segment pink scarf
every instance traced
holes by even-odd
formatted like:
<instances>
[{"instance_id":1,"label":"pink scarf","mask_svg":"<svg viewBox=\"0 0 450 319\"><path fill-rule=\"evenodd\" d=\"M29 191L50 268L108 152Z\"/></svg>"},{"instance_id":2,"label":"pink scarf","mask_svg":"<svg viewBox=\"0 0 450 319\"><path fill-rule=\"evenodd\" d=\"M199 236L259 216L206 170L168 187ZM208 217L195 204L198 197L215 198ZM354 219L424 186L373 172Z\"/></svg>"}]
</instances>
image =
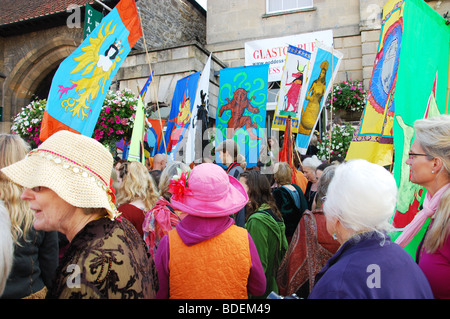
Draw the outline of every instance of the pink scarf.
<instances>
[{"instance_id":1,"label":"pink scarf","mask_svg":"<svg viewBox=\"0 0 450 319\"><path fill-rule=\"evenodd\" d=\"M423 203L423 209L418 213L416 215L400 236L396 239L395 243L399 244L403 248L410 242L419 231L427 219L433 215L437 209L439 205L442 194L450 187L450 184L445 184L439 191L435 193L433 197L427 192L425 199Z\"/></svg>"}]
</instances>

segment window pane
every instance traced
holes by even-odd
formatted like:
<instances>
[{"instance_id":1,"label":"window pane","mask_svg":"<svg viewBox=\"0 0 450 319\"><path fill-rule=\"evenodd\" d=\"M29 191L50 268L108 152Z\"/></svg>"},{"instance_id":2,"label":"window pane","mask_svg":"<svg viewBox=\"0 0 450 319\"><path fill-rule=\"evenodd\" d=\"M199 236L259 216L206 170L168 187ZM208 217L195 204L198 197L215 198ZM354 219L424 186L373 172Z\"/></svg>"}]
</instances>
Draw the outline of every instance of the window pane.
<instances>
[{"instance_id":1,"label":"window pane","mask_svg":"<svg viewBox=\"0 0 450 319\"><path fill-rule=\"evenodd\" d=\"M283 0L267 0L268 2L268 12L271 12L283 10L282 6Z\"/></svg>"},{"instance_id":2,"label":"window pane","mask_svg":"<svg viewBox=\"0 0 450 319\"><path fill-rule=\"evenodd\" d=\"M268 8L268 13L280 11L285 11L298 9L307 8L313 7L313 0L267 0Z\"/></svg>"},{"instance_id":3,"label":"window pane","mask_svg":"<svg viewBox=\"0 0 450 319\"><path fill-rule=\"evenodd\" d=\"M296 9L298 8L297 1L298 0L283 0L283 10L289 10Z\"/></svg>"}]
</instances>

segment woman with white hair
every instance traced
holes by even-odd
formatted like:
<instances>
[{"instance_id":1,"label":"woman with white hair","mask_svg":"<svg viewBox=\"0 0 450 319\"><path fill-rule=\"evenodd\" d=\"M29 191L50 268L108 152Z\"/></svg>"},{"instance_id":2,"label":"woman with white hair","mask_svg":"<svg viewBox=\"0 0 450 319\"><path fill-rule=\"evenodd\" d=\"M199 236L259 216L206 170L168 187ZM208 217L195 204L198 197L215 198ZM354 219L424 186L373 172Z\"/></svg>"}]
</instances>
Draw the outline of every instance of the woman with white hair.
<instances>
[{"instance_id":1,"label":"woman with white hair","mask_svg":"<svg viewBox=\"0 0 450 319\"><path fill-rule=\"evenodd\" d=\"M427 191L426 197L423 204L423 208L396 241L400 246L405 247L421 228L427 219L431 218L427 231L419 246L417 253L418 264L426 276L431 286L435 298L450 299L450 264L449 260L450 254L450 115L442 115L442 116L425 119L417 120L414 125L416 136L409 153L409 157L406 162L410 167L410 181L424 187Z\"/></svg>"},{"instance_id":2,"label":"woman with white hair","mask_svg":"<svg viewBox=\"0 0 450 319\"><path fill-rule=\"evenodd\" d=\"M317 190L318 178L316 175L316 171L317 167L321 165L322 161L315 155L311 156L313 157L308 157L303 160L302 165L304 174L308 181L305 192L305 196L307 200L309 210L312 210L312 207Z\"/></svg>"},{"instance_id":3,"label":"woman with white hair","mask_svg":"<svg viewBox=\"0 0 450 319\"><path fill-rule=\"evenodd\" d=\"M341 299L346 298L376 299L383 298L393 299L398 298L433 298L432 291L424 274L408 253L398 245L392 242L386 233L391 227L389 221L394 211L396 203L397 189L395 180L389 172L381 166L362 160L352 160L337 167L333 178L328 189L323 209L326 219L327 232L342 245L338 251L330 258L325 266L316 276L316 283L309 297L310 299L333 298Z\"/></svg>"}]
</instances>

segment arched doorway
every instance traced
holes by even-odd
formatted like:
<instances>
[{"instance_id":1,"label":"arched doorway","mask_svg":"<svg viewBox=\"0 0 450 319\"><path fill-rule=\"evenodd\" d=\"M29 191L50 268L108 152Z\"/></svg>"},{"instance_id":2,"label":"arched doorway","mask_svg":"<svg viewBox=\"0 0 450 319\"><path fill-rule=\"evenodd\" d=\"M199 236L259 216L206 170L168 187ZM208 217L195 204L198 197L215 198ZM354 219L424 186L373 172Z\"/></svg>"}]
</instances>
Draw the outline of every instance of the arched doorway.
<instances>
[{"instance_id":1,"label":"arched doorway","mask_svg":"<svg viewBox=\"0 0 450 319\"><path fill-rule=\"evenodd\" d=\"M3 121L8 122L18 113L20 109L32 101L34 97L43 98L47 98L53 76L61 62L75 50L81 42L77 43L73 38L56 38L45 43L40 47L29 52L16 65L6 79L4 84L3 111Z\"/></svg>"}]
</instances>

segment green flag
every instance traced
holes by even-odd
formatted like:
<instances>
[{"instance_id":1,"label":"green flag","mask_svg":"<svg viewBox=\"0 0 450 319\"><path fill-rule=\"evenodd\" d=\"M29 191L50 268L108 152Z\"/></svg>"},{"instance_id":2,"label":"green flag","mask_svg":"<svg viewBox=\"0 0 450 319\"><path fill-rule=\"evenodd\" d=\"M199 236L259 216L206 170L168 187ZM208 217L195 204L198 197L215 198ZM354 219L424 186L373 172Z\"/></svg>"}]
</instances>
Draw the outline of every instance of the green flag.
<instances>
[{"instance_id":1,"label":"green flag","mask_svg":"<svg viewBox=\"0 0 450 319\"><path fill-rule=\"evenodd\" d=\"M135 119L132 134L128 156L128 161L139 161L144 164L145 163L144 150L144 145L143 147L144 139L145 115L144 107L141 96L139 96Z\"/></svg>"},{"instance_id":2,"label":"green flag","mask_svg":"<svg viewBox=\"0 0 450 319\"><path fill-rule=\"evenodd\" d=\"M102 13L96 10L91 6L88 4L86 4L85 13L83 40L90 34L101 21L103 17Z\"/></svg>"},{"instance_id":3,"label":"green flag","mask_svg":"<svg viewBox=\"0 0 450 319\"><path fill-rule=\"evenodd\" d=\"M446 20L431 8L426 2L419 0L405 0L404 4L403 17L403 30L396 87L395 88L395 114L393 127L395 156L394 161L394 173L399 189L397 207L393 220L394 227L405 227L420 209L420 205L425 196L426 190L420 186L409 181L410 170L406 162L411 145L414 139L414 124L415 120L428 117L445 112L449 66L450 26L446 25ZM418 246L426 229L422 229L416 236L405 248L414 258Z\"/></svg>"}]
</instances>

